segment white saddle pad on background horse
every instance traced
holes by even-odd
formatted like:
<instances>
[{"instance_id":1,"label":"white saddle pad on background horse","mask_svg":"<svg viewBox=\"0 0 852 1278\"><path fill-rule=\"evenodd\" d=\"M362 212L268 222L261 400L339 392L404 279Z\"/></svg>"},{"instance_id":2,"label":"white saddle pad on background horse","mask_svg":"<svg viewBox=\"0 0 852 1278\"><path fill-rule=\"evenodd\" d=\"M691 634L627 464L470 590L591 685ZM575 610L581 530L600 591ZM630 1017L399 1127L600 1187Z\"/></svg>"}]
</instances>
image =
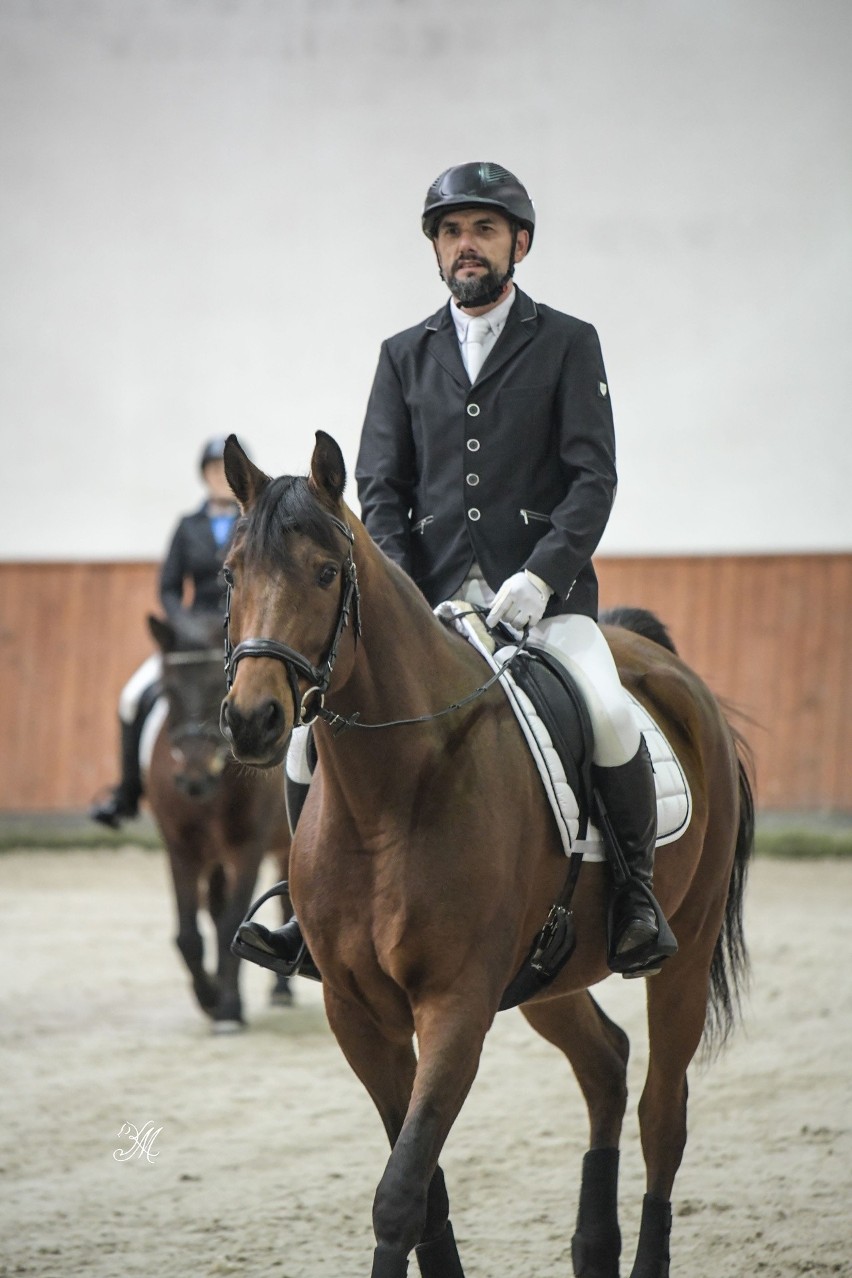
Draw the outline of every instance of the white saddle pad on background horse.
<instances>
[{"instance_id":1,"label":"white saddle pad on background horse","mask_svg":"<svg viewBox=\"0 0 852 1278\"><path fill-rule=\"evenodd\" d=\"M602 838L598 828L589 823L585 840L578 837L580 812L578 800L566 777L563 765L549 732L530 699L506 670L499 680L516 716L539 772L566 854L581 852L588 861L605 861ZM684 771L662 730L641 703L628 693L639 729L647 744L653 765L657 800L658 835L657 846L674 842L684 834L690 822L692 810L691 794ZM494 651L491 637L467 603L445 602L435 609L436 615L452 624L485 659L494 671L498 671L517 649L509 646Z\"/></svg>"},{"instance_id":2,"label":"white saddle pad on background horse","mask_svg":"<svg viewBox=\"0 0 852 1278\"><path fill-rule=\"evenodd\" d=\"M168 714L168 702L166 696L160 696L155 702L144 723L140 739L140 746L139 753L140 767L143 777L147 776L151 763L154 746Z\"/></svg>"}]
</instances>

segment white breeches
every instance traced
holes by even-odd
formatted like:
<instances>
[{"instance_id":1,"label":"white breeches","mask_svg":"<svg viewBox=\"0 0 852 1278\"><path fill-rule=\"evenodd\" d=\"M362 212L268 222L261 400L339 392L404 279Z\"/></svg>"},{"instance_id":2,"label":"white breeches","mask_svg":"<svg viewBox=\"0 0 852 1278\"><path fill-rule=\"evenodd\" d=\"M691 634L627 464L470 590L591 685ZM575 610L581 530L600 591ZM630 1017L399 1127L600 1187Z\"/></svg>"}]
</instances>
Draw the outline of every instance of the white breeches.
<instances>
[{"instance_id":1,"label":"white breeches","mask_svg":"<svg viewBox=\"0 0 852 1278\"><path fill-rule=\"evenodd\" d=\"M565 667L577 682L589 712L594 736L594 763L602 767L618 766L632 759L639 748L641 737L629 700L622 686L612 654L601 630L592 618L576 614L567 614L544 619L529 629L530 646L543 648ZM494 595L475 565L458 594L465 601L488 607L493 603Z\"/></svg>"},{"instance_id":2,"label":"white breeches","mask_svg":"<svg viewBox=\"0 0 852 1278\"><path fill-rule=\"evenodd\" d=\"M594 736L593 762L602 767L614 767L626 763L636 755L640 745L641 735L629 701L622 685L609 647L597 623L587 616L568 614L544 619L534 627L530 627L530 645L544 649L563 665L577 682L589 712Z\"/></svg>"},{"instance_id":3,"label":"white breeches","mask_svg":"<svg viewBox=\"0 0 852 1278\"><path fill-rule=\"evenodd\" d=\"M129 725L134 722L142 695L148 686L154 683L162 676L162 661L160 653L154 653L146 659L125 684L120 694L119 701L119 715L122 722Z\"/></svg>"}]
</instances>

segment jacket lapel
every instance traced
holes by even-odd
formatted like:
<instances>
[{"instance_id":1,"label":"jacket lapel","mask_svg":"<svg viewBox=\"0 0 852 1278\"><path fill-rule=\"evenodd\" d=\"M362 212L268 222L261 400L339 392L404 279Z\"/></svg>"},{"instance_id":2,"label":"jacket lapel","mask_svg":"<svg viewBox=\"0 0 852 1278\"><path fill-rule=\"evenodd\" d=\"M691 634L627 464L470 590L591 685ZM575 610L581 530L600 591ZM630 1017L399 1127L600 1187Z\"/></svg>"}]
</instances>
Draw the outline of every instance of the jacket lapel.
<instances>
[{"instance_id":1,"label":"jacket lapel","mask_svg":"<svg viewBox=\"0 0 852 1278\"><path fill-rule=\"evenodd\" d=\"M532 339L537 328L538 314L534 301L516 287L516 296L507 318L505 326L479 372L476 383L481 383L498 371L521 349Z\"/></svg>"},{"instance_id":2,"label":"jacket lapel","mask_svg":"<svg viewBox=\"0 0 852 1278\"><path fill-rule=\"evenodd\" d=\"M449 312L448 303L426 322L425 326L429 339L428 350L432 355L463 389L467 390L471 384L460 351L456 329Z\"/></svg>"},{"instance_id":3,"label":"jacket lapel","mask_svg":"<svg viewBox=\"0 0 852 1278\"><path fill-rule=\"evenodd\" d=\"M524 346L531 340L537 327L538 315L534 301L516 287L516 298L511 308L504 328L482 367L475 384L478 384L496 372ZM463 389L468 390L470 383L460 350L455 326L449 312L449 305L445 305L425 323L425 328L429 337L429 350L432 355Z\"/></svg>"}]
</instances>

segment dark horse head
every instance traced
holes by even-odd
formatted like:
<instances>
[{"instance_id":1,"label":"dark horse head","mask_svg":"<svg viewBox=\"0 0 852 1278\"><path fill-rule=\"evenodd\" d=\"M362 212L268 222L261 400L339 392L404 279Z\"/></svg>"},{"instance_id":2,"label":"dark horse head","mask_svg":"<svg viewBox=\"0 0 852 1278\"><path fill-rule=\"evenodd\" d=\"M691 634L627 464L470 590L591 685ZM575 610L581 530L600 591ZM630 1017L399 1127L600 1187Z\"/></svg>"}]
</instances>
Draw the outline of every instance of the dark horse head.
<instances>
[{"instance_id":1,"label":"dark horse head","mask_svg":"<svg viewBox=\"0 0 852 1278\"><path fill-rule=\"evenodd\" d=\"M219 709L225 685L222 657L222 616L217 613L186 614L175 620L165 620L151 615L148 619L150 629L163 655L163 690L168 702L167 732L173 767L172 778L176 786L191 798L201 799L209 797L214 791L231 751L219 728Z\"/></svg>"},{"instance_id":2,"label":"dark horse head","mask_svg":"<svg viewBox=\"0 0 852 1278\"><path fill-rule=\"evenodd\" d=\"M222 707L221 726L240 761L258 767L273 767L283 760L293 726L314 718L334 677L334 688L343 686L354 661L354 645L339 643L350 620L356 634L358 594L352 550L354 518L341 500L346 477L342 453L332 437L318 430L309 476L269 477L251 462L232 435L225 446L226 474L244 512L224 568L229 587L228 629L229 691Z\"/></svg>"}]
</instances>

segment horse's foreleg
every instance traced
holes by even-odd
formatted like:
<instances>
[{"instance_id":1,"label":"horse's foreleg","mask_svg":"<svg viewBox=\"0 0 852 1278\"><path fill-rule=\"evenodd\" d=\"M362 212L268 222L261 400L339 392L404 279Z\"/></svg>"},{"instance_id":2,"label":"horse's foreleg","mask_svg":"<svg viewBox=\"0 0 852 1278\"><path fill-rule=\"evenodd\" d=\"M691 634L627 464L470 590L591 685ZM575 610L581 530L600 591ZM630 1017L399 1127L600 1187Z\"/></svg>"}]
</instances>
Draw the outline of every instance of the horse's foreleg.
<instances>
[{"instance_id":1,"label":"horse's foreleg","mask_svg":"<svg viewBox=\"0 0 852 1278\"><path fill-rule=\"evenodd\" d=\"M399 1007L398 1027L395 1032L380 1030L377 1023L359 1002L339 997L327 980L323 986L325 1005L329 1023L350 1066L370 1095L379 1113L392 1148L396 1143L408 1110L417 1064L412 1038L413 1026L405 1008ZM372 1273L383 1278L392 1278L407 1272L407 1253L404 1253L400 1270L398 1259L389 1258L384 1268L376 1260Z\"/></svg>"},{"instance_id":2,"label":"horse's foreleg","mask_svg":"<svg viewBox=\"0 0 852 1278\"><path fill-rule=\"evenodd\" d=\"M481 1042L475 1052L469 1079L452 1089L454 1109L451 1114L429 1094L446 1067L427 1066L431 1052L422 1026L418 1025L420 1050L419 1065L412 1046L412 1026L401 1016L399 1032L391 1039L379 1031L374 1020L352 1002L339 1000L327 986L324 993L330 1022L349 1063L370 1094L380 1114L393 1149L375 1197L373 1219L377 1243L370 1278L402 1278L408 1272L408 1256L414 1248L422 1278L464 1278L449 1218L449 1204L443 1175L436 1158L475 1074ZM469 1025L468 1018L459 1011L458 1019Z\"/></svg>"},{"instance_id":3,"label":"horse's foreleg","mask_svg":"<svg viewBox=\"0 0 852 1278\"><path fill-rule=\"evenodd\" d=\"M199 892L197 872L194 857L178 848L169 847L170 865L175 891L178 921L177 947L189 971L196 999L204 1012L211 1016L219 994L216 986L204 969L203 941L198 925Z\"/></svg>"},{"instance_id":4,"label":"horse's foreleg","mask_svg":"<svg viewBox=\"0 0 852 1278\"><path fill-rule=\"evenodd\" d=\"M231 952L231 942L250 905L258 874L260 854L251 849L243 849L234 856L236 868L232 876L225 874L224 879L227 886L218 903L214 919L217 937L217 978L219 994L213 1014L214 1021L218 1030L228 1027L236 1028L243 1024L242 1006L239 988L240 959Z\"/></svg>"},{"instance_id":5,"label":"horse's foreleg","mask_svg":"<svg viewBox=\"0 0 852 1278\"><path fill-rule=\"evenodd\" d=\"M490 1017L485 999L475 990L457 991L451 996L424 1000L414 1012L419 1054L411 1099L406 1117L377 1190L372 1217L377 1240L372 1278L401 1278L406 1272L406 1257L415 1246L423 1278L464 1278L450 1225L442 1175L437 1181L439 1154L475 1078Z\"/></svg>"},{"instance_id":6,"label":"horse's foreleg","mask_svg":"<svg viewBox=\"0 0 852 1278\"><path fill-rule=\"evenodd\" d=\"M585 1278L618 1278L621 1243L617 1205L618 1147L627 1098L626 1069L630 1045L624 1032L604 1014L587 991L559 999L523 1005L520 1009L533 1028L567 1055L587 1104L590 1127L590 1147L583 1161L581 1189L576 1230L571 1242L574 1273Z\"/></svg>"},{"instance_id":7,"label":"horse's foreleg","mask_svg":"<svg viewBox=\"0 0 852 1278\"><path fill-rule=\"evenodd\" d=\"M687 1069L699 1045L705 1021L708 985L709 956L690 955L688 964L681 955L648 983L649 1066L639 1108L641 1141L646 1168L646 1193L644 1198L638 1247L631 1278L669 1278L669 1236L671 1228L671 1192L686 1143Z\"/></svg>"}]
</instances>

